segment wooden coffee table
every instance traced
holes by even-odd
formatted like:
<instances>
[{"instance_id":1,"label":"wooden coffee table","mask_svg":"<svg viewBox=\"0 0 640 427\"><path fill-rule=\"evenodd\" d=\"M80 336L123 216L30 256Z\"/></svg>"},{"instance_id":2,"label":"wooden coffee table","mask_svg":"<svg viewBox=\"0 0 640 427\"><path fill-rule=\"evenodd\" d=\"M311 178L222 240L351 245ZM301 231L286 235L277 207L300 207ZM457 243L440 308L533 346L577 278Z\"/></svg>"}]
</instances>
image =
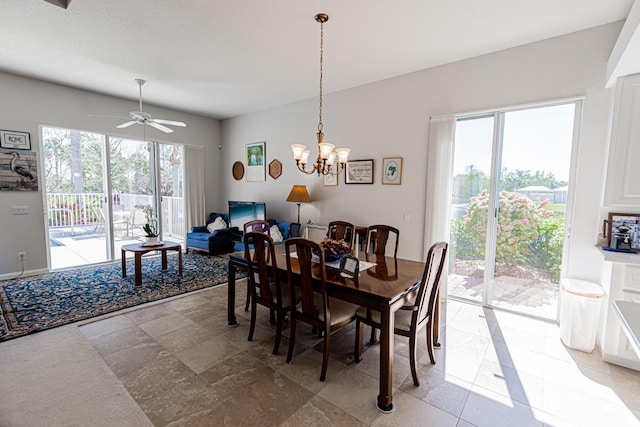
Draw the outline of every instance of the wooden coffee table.
<instances>
[{"instance_id":1,"label":"wooden coffee table","mask_svg":"<svg viewBox=\"0 0 640 427\"><path fill-rule=\"evenodd\" d=\"M121 249L122 277L126 277L126 262L125 253L128 251L134 253L135 279L135 284L138 286L142 284L141 260L143 254L154 251L160 251L162 259L162 269L167 270L167 251L174 250L178 252L178 275L182 277L182 256L181 245L177 243L164 242L154 246L144 246L141 244L135 244L123 245Z\"/></svg>"}]
</instances>

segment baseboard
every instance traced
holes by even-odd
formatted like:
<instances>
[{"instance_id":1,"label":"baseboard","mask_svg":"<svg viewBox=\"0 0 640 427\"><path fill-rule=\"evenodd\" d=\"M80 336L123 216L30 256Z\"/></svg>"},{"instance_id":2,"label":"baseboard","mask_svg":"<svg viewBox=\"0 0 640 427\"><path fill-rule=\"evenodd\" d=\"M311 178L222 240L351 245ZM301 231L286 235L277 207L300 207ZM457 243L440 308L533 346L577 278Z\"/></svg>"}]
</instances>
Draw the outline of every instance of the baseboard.
<instances>
[{"instance_id":1,"label":"baseboard","mask_svg":"<svg viewBox=\"0 0 640 427\"><path fill-rule=\"evenodd\" d=\"M25 271L21 274L20 272L9 273L0 275L0 280L11 280L19 278L23 278L31 276L41 275L44 274L49 273L49 270L45 269L38 269L36 270L31 270Z\"/></svg>"}]
</instances>

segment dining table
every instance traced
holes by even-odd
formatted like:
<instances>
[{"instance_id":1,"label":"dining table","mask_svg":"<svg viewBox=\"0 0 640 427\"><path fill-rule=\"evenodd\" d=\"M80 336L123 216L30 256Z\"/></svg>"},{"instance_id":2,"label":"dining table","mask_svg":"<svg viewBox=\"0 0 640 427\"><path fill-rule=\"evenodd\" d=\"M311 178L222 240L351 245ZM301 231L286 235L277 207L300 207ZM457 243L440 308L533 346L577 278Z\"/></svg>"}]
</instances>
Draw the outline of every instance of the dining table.
<instances>
[{"instance_id":1,"label":"dining table","mask_svg":"<svg viewBox=\"0 0 640 427\"><path fill-rule=\"evenodd\" d=\"M327 291L330 296L381 312L381 320L379 374L379 390L376 405L381 412L388 413L393 412L392 385L394 343L394 313L415 295L421 281L425 266L424 262L370 254L360 252L358 256L359 260L375 264L360 272L358 277L353 278L342 276L338 268L326 267ZM237 326L238 322L235 313L236 272L240 270L246 271L247 265L244 252L236 252L228 255L228 326ZM286 273L286 260L285 245L277 245L274 252L278 271ZM298 259L292 256L291 262L293 274L299 273ZM320 264L313 264L313 276L320 280ZM434 314L434 324L438 325L436 312ZM432 342L437 343L437 331Z\"/></svg>"}]
</instances>

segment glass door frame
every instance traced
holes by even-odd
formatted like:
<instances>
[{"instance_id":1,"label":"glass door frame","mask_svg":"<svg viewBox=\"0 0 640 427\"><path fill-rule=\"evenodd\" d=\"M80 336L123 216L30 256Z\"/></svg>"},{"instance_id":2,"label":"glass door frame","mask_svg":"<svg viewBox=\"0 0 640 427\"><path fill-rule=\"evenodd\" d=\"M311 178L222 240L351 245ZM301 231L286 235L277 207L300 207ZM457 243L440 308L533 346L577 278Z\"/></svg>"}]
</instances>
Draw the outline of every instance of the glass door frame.
<instances>
[{"instance_id":1,"label":"glass door frame","mask_svg":"<svg viewBox=\"0 0 640 427\"><path fill-rule=\"evenodd\" d=\"M488 111L455 115L456 127L459 120L493 117L493 128L491 158L491 173L489 187L489 205L493 210L493 214L487 215L485 253L482 298L481 302L447 294L447 298L457 299L490 308L516 312L521 315L548 321L551 319L492 305L495 279L495 268L500 182L502 172L501 168L504 143L504 134L505 114L511 112L564 105L574 104L573 130L571 146L571 159L569 167L569 177L562 256L560 279L564 278L569 268L572 224L574 220L574 204L577 169L576 162L578 154L583 103L583 98L574 98L557 101L523 105L515 107L499 109ZM560 304L557 304L556 315L556 322L559 318Z\"/></svg>"}]
</instances>

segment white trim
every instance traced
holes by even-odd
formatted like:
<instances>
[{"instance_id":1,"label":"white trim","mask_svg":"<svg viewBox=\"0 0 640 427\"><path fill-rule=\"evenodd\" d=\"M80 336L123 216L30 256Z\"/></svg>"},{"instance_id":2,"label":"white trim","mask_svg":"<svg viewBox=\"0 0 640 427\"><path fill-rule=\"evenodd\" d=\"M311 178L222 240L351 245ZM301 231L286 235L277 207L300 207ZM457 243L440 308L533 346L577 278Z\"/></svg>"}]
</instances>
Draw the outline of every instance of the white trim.
<instances>
[{"instance_id":1,"label":"white trim","mask_svg":"<svg viewBox=\"0 0 640 427\"><path fill-rule=\"evenodd\" d=\"M509 112L541 107L547 107L581 101L585 100L587 96L577 96L573 97L544 101L539 101L528 103L502 107L479 110L468 112L454 113L431 116L430 119L441 119L453 115L457 120L475 116L488 115L492 115L497 112Z\"/></svg>"}]
</instances>

